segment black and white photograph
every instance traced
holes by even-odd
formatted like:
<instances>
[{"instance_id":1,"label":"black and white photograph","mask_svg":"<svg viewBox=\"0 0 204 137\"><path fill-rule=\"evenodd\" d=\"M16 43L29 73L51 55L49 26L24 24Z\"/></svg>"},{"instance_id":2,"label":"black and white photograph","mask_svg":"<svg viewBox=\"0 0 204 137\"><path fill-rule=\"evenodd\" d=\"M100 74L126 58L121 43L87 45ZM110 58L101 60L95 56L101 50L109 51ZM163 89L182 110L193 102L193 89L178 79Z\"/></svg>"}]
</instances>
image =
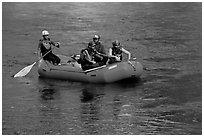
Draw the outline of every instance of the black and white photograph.
<instances>
[{"instance_id":1,"label":"black and white photograph","mask_svg":"<svg viewBox=\"0 0 204 137\"><path fill-rule=\"evenodd\" d=\"M2 135L202 135L202 1L188 2L168 2L112 1L42 1L20 2L3 1L2 6Z\"/></svg>"}]
</instances>

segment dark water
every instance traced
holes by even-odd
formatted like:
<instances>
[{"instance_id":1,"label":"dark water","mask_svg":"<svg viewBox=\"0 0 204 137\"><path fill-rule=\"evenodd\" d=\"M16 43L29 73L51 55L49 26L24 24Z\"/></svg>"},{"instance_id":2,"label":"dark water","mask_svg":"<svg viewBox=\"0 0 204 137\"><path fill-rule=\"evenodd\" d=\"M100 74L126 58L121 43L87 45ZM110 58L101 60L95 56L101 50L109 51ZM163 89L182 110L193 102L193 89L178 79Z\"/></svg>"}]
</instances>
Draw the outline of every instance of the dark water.
<instances>
[{"instance_id":1,"label":"dark water","mask_svg":"<svg viewBox=\"0 0 204 137\"><path fill-rule=\"evenodd\" d=\"M119 135L158 134L163 135L176 134L183 135L202 134L202 3L2 3L2 10L2 100L2 134L68 134L79 135L86 134ZM103 42L107 50L111 45L111 41L115 39L119 39L126 49L144 65L144 72L140 80L119 83L107 84L93 84L65 81L45 79L39 79L36 65L26 77L20 78L13 78L11 76L26 66L30 65L37 60L36 49L43 29L48 29L51 34L51 38L62 43L61 48L55 50L56 54L71 55L80 51L92 37L96 33L100 34Z\"/></svg>"}]
</instances>

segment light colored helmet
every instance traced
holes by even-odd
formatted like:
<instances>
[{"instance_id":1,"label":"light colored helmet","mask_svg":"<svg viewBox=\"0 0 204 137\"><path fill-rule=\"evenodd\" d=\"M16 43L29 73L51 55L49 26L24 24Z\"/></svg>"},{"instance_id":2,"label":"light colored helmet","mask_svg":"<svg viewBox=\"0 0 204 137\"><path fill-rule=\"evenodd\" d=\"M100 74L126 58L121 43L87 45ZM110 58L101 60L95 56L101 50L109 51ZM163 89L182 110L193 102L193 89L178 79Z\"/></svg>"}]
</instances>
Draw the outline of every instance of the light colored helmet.
<instances>
[{"instance_id":1,"label":"light colored helmet","mask_svg":"<svg viewBox=\"0 0 204 137\"><path fill-rule=\"evenodd\" d=\"M120 42L118 40L114 40L112 43L113 46L118 47L120 46Z\"/></svg>"},{"instance_id":2,"label":"light colored helmet","mask_svg":"<svg viewBox=\"0 0 204 137\"><path fill-rule=\"evenodd\" d=\"M94 35L93 40L97 39L100 40L100 36L98 35Z\"/></svg>"},{"instance_id":3,"label":"light colored helmet","mask_svg":"<svg viewBox=\"0 0 204 137\"><path fill-rule=\"evenodd\" d=\"M49 32L47 30L43 30L42 32L42 36L49 35Z\"/></svg>"}]
</instances>

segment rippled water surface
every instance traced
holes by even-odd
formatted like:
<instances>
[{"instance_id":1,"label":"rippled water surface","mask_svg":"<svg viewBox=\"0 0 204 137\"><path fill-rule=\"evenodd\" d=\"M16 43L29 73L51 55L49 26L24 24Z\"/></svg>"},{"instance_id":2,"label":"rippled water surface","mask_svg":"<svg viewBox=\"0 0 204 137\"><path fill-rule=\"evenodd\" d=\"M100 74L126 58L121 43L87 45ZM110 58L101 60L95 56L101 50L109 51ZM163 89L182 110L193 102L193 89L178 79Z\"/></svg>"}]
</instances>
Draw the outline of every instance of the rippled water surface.
<instances>
[{"instance_id":1,"label":"rippled water surface","mask_svg":"<svg viewBox=\"0 0 204 137\"><path fill-rule=\"evenodd\" d=\"M88 3L4 3L2 5L2 85L2 134L54 134L81 135L85 134L110 135L146 135L151 134L170 135L202 134L202 20L202 3ZM107 51L111 44L112 40L117 39L121 41L125 48L131 52L133 57L143 64L144 68L144 72L139 80L108 84L93 84L56 80L38 78L37 67L35 66L27 76L22 78L13 78L12 75L37 60L36 52L38 41L41 37L41 30L48 29L51 34L51 38L62 43L60 49L55 49L54 53L66 55L71 55L80 51L92 38L95 33L100 34Z\"/></svg>"}]
</instances>

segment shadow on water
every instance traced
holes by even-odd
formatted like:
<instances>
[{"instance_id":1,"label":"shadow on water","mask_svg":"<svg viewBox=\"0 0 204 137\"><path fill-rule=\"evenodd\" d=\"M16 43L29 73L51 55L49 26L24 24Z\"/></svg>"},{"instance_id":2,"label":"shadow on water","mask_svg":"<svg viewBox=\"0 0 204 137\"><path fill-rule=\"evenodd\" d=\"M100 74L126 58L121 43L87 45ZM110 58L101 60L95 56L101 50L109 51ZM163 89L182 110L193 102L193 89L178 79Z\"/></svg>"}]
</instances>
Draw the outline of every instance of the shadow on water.
<instances>
[{"instance_id":1,"label":"shadow on water","mask_svg":"<svg viewBox=\"0 0 204 137\"><path fill-rule=\"evenodd\" d=\"M51 100L55 98L53 96L56 91L53 90L55 89L49 88L51 89L47 88L45 88L40 91L42 93L41 98L44 100Z\"/></svg>"},{"instance_id":2,"label":"shadow on water","mask_svg":"<svg viewBox=\"0 0 204 137\"><path fill-rule=\"evenodd\" d=\"M42 125L46 127L50 124L57 125L59 129L50 129L47 131L58 132L64 128L63 126L58 123L65 121L65 123L75 123L73 128L75 131L66 131L66 133L73 134L120 134L131 133L136 134L140 133L145 134L184 134L187 129L189 134L199 134L201 131L196 129L201 121L200 109L200 105L195 102L193 106L185 105L188 101L189 96L191 96L191 100L194 100L201 95L195 92L191 95L191 90L195 90L195 85L190 88L184 86L200 81L200 78L195 81L191 81L192 76L187 77L182 77L177 79L170 77L162 77L162 82L160 77L155 78L154 80L147 77L140 79L132 79L116 82L118 83L106 84L96 84L75 82L46 79L39 79L39 83L40 101L42 105L40 109L40 112L43 118L40 120ZM197 126L193 129L189 129L188 124L194 124ZM67 109L72 106L71 110L67 116ZM181 85L181 83L185 83L185 85ZM78 116L74 118L71 116L77 116ZM180 86L176 85L180 83ZM198 89L200 88L198 83ZM196 105L197 109L194 109Z\"/></svg>"},{"instance_id":3,"label":"shadow on water","mask_svg":"<svg viewBox=\"0 0 204 137\"><path fill-rule=\"evenodd\" d=\"M39 84L40 102L42 106L40 109L40 113L44 116L50 116L51 120L49 120L46 118L42 119L44 126L48 123L56 123L52 119L57 119L61 118L64 119L62 113L68 113L64 111L71 106L79 111L75 111L69 112L69 115L78 115L77 120L76 126L80 127L77 131L73 134L105 134L102 132L102 128L109 128L102 124L106 117L106 113L111 113L112 118L108 117L108 119L118 119L119 117L122 106L122 102L121 98L123 94L129 91L129 89L134 89L134 92L137 87L141 86L142 82L140 79L131 79L110 84L96 84L75 82L56 80L39 78ZM64 120L68 123L73 123L74 119L70 117L69 121ZM104 110L104 109L109 101L109 106L113 106L112 107ZM108 131L111 133L115 133L114 129L111 130L113 131ZM64 99L67 95L69 98ZM63 105L66 108L62 108ZM62 102L65 104L60 104ZM71 98L76 98L74 99ZM54 133L53 129L52 130Z\"/></svg>"},{"instance_id":4,"label":"shadow on water","mask_svg":"<svg viewBox=\"0 0 204 137\"><path fill-rule=\"evenodd\" d=\"M39 102L38 106L39 122L36 130L38 131L38 134L65 134L65 132L63 130L64 127L63 122L65 119L63 113L64 115L64 109L63 104L61 104L63 97L63 93L60 92L60 87L57 85L61 83L61 81L57 81L53 80L54 81L47 79L40 79L39 77L38 82L38 91L39 93L38 104Z\"/></svg>"},{"instance_id":5,"label":"shadow on water","mask_svg":"<svg viewBox=\"0 0 204 137\"><path fill-rule=\"evenodd\" d=\"M51 83L44 79L39 79L39 92L41 95L41 99L44 100L51 100L56 99L54 97L57 91L57 89L55 87L54 83Z\"/></svg>"},{"instance_id":6,"label":"shadow on water","mask_svg":"<svg viewBox=\"0 0 204 137\"><path fill-rule=\"evenodd\" d=\"M82 123L82 126L83 128L81 132L87 134L97 134L99 126L99 122L98 122L100 118L100 105L101 99L102 99L104 95L104 91L102 90L101 89L98 93L96 87L93 87L90 85L87 86L86 86L81 90L80 101L81 99L80 112L80 119Z\"/></svg>"},{"instance_id":7,"label":"shadow on water","mask_svg":"<svg viewBox=\"0 0 204 137\"><path fill-rule=\"evenodd\" d=\"M80 132L83 134L115 134L116 132L114 128L117 122L115 122L121 120L120 117L124 115L120 113L123 111L123 94L131 89L135 90L132 92L136 91L137 87L141 86L143 80L139 79L127 79L115 83L107 84L88 84L86 83L82 84L82 88L80 91L80 98L81 102L80 107L80 119L82 123L83 130ZM116 121L114 122L111 125L110 121L114 121L115 119ZM109 116L106 115L108 114Z\"/></svg>"}]
</instances>

